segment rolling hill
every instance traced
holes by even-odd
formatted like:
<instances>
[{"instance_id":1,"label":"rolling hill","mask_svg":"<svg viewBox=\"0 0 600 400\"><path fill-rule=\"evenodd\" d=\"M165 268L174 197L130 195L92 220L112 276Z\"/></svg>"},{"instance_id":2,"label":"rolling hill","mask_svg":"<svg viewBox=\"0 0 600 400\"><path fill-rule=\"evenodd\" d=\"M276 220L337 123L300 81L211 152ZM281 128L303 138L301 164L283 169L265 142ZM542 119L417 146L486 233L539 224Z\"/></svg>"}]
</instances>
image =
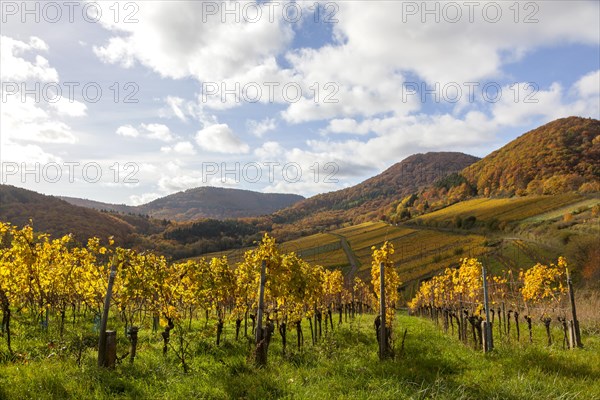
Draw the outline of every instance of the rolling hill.
<instances>
[{"instance_id":1,"label":"rolling hill","mask_svg":"<svg viewBox=\"0 0 600 400\"><path fill-rule=\"evenodd\" d=\"M572 117L555 121L525 134L481 160L462 153L445 152L414 155L394 165L382 173L352 187L303 199L299 196L266 194L232 189L198 188L174 194L137 207L114 205L78 199L65 199L78 205L113 211L117 213L102 213L68 204L56 198L8 186L2 187L0 219L24 225L32 216L37 229L60 235L70 231L79 237L111 235L134 242L136 247L154 250L176 259L249 246L265 232L270 232L288 249L296 251L308 260L367 276L370 246L392 238L400 248L398 262L402 264L408 280L420 279L463 254L483 254L482 243L491 237L492 242L510 237L512 241L502 247L518 253L520 248L513 239L525 239L540 243L547 248L570 246L573 255L586 253L597 231L592 224L597 220L590 209L597 206L600 159L600 121ZM531 260L546 250L529 250L520 257ZM183 222L166 225L141 215ZM512 265L508 258L501 255L497 257L497 265ZM576 224L562 221L565 214L572 214ZM361 225L391 221L391 225ZM581 265L588 263L593 255L581 259ZM229 254L240 256L239 250Z\"/></svg>"},{"instance_id":2,"label":"rolling hill","mask_svg":"<svg viewBox=\"0 0 600 400\"><path fill-rule=\"evenodd\" d=\"M272 217L276 230L280 229L285 230L285 224L292 224L298 230L312 233L320 230L334 228L346 223L358 223L380 218L384 215L383 207L429 185L450 174L458 172L477 161L477 157L455 152L429 152L431 153L413 155L392 166L380 174L352 187L324 194L320 194L297 203L290 207L274 213Z\"/></svg>"},{"instance_id":3,"label":"rolling hill","mask_svg":"<svg viewBox=\"0 0 600 400\"><path fill-rule=\"evenodd\" d=\"M134 208L155 218L168 219L178 221L190 221L205 218L221 219L259 216L272 213L278 210L292 205L305 198L301 196L292 194L263 193L246 190L211 187L199 187L170 195Z\"/></svg>"},{"instance_id":4,"label":"rolling hill","mask_svg":"<svg viewBox=\"0 0 600 400\"><path fill-rule=\"evenodd\" d=\"M369 278L370 247L389 239L396 247L395 259L403 282L415 282L446 266L453 265L464 255L483 256L494 270L517 269L539 262L550 262L563 254L573 261L575 273L586 279L600 277L598 242L600 231L600 121L574 117L554 121L523 135L479 161L460 153L432 153L412 156L382 173L354 187L309 198L273 215L275 233L293 225L303 237L295 238L283 235L282 249L295 251L309 261L355 273L365 279ZM243 250L236 250L226 253L235 260L241 258ZM401 209L407 211L405 217L394 220L390 215L399 215ZM390 225L380 220L394 221ZM447 163L452 157L456 163Z\"/></svg>"},{"instance_id":5,"label":"rolling hill","mask_svg":"<svg viewBox=\"0 0 600 400\"><path fill-rule=\"evenodd\" d=\"M592 281L600 279L598 240L600 233L600 194L567 194L544 196L533 196L498 199L479 198L467 200L397 225L381 222L366 222L299 238L281 243L280 250L287 252L293 251L308 262L331 268L341 269L346 276L357 276L366 281L371 281L371 246L380 246L387 240L395 246L393 258L408 298L412 297L415 285L447 267L457 266L462 257L480 257L496 273L511 269L515 274L522 268L527 268L538 262L547 263L554 262L559 255L566 256L578 279L588 279ZM234 264L243 260L244 252L254 246L210 253L202 257L226 256ZM473 216L473 223L456 225L457 217L462 221ZM564 222L564 215L572 215L569 223Z\"/></svg>"},{"instance_id":6,"label":"rolling hill","mask_svg":"<svg viewBox=\"0 0 600 400\"><path fill-rule=\"evenodd\" d=\"M36 192L8 185L0 185L0 220L19 226L27 225L31 220L36 231L41 231L49 233L54 237L72 233L78 241L84 242L90 237L98 237L105 240L110 236L114 236L116 243L122 245L127 245L131 244L133 233L148 233L157 230L150 227L151 223L144 218L130 216L127 221L117 216L91 209L73 205L57 197L44 195Z\"/></svg>"},{"instance_id":7,"label":"rolling hill","mask_svg":"<svg viewBox=\"0 0 600 400\"><path fill-rule=\"evenodd\" d=\"M123 204L118 204L106 203L93 200L64 196L60 196L59 198L73 205L81 207L89 208L97 210L109 211L118 213L129 214L135 214L140 213L135 206L130 206Z\"/></svg>"},{"instance_id":8,"label":"rolling hill","mask_svg":"<svg viewBox=\"0 0 600 400\"><path fill-rule=\"evenodd\" d=\"M91 208L98 210L106 210L129 214L139 214L148 215L154 218L185 222L208 218L215 219L224 219L261 216L272 213L283 208L288 207L304 199L302 196L291 194L263 193L245 190L210 187L199 187L169 195L139 206L132 206L112 204L83 199L64 197L62 199L74 205Z\"/></svg>"},{"instance_id":9,"label":"rolling hill","mask_svg":"<svg viewBox=\"0 0 600 400\"><path fill-rule=\"evenodd\" d=\"M600 120L576 117L569 117L556 120L526 133L463 170L461 174L475 187L479 195L531 195L563 193L576 190L585 191L600 191Z\"/></svg>"}]
</instances>

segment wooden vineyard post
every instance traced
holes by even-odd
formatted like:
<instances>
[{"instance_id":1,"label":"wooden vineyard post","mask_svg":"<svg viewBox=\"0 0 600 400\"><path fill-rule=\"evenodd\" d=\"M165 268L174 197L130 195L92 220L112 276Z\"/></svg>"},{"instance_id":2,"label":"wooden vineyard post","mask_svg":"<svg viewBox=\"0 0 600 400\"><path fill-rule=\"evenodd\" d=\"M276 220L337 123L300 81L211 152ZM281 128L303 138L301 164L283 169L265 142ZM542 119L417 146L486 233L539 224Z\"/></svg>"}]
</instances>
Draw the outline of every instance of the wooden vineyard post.
<instances>
[{"instance_id":1,"label":"wooden vineyard post","mask_svg":"<svg viewBox=\"0 0 600 400\"><path fill-rule=\"evenodd\" d=\"M130 363L134 363L135 358L137 349L138 335L139 329L136 325L132 327L128 328L128 334L130 342Z\"/></svg>"},{"instance_id":2,"label":"wooden vineyard post","mask_svg":"<svg viewBox=\"0 0 600 400\"><path fill-rule=\"evenodd\" d=\"M568 269L566 269L567 279L568 288L571 308L572 316L572 322L569 324L572 324L572 335L574 338L573 343L578 347L582 349L583 345L581 341L581 337L578 319L577 318L575 300L574 296L574 292L571 278ZM574 348L574 346L571 347Z\"/></svg>"},{"instance_id":3,"label":"wooden vineyard post","mask_svg":"<svg viewBox=\"0 0 600 400\"><path fill-rule=\"evenodd\" d=\"M504 301L501 303L502 309L503 326L504 334L507 334L507 318L506 313L505 302Z\"/></svg>"},{"instance_id":4,"label":"wooden vineyard post","mask_svg":"<svg viewBox=\"0 0 600 400\"><path fill-rule=\"evenodd\" d=\"M159 315L156 311L153 315L152 321L153 321L152 325L152 329L153 333L156 333L158 330L160 324L160 320ZM158 300L158 293L154 293L153 298L153 299L156 303Z\"/></svg>"},{"instance_id":5,"label":"wooden vineyard post","mask_svg":"<svg viewBox=\"0 0 600 400\"><path fill-rule=\"evenodd\" d=\"M483 325L484 331L483 335L484 339L484 351L488 352L493 350L492 326L490 322L490 315L488 299L488 291L486 275L486 269L484 265L482 265L483 290L484 300L484 306L485 310L486 318L485 324Z\"/></svg>"},{"instance_id":6,"label":"wooden vineyard post","mask_svg":"<svg viewBox=\"0 0 600 400\"><path fill-rule=\"evenodd\" d=\"M116 331L106 331L105 363L104 367L111 369L115 368L116 360Z\"/></svg>"},{"instance_id":7,"label":"wooden vineyard post","mask_svg":"<svg viewBox=\"0 0 600 400\"><path fill-rule=\"evenodd\" d=\"M379 355L382 360L386 358L388 354L387 343L386 311L385 298L385 263L380 261L380 312L379 351Z\"/></svg>"},{"instance_id":8,"label":"wooden vineyard post","mask_svg":"<svg viewBox=\"0 0 600 400\"><path fill-rule=\"evenodd\" d=\"M459 294L459 308L460 326L459 328L460 332L460 338L465 344L467 341L466 330L466 326L465 326L467 321L464 317L464 313L463 308L464 310L462 299L462 294L463 293Z\"/></svg>"},{"instance_id":9,"label":"wooden vineyard post","mask_svg":"<svg viewBox=\"0 0 600 400\"><path fill-rule=\"evenodd\" d=\"M263 329L262 325L263 321L264 297L264 293L266 276L266 262L264 259L261 264L261 268L259 292L259 298L257 314L257 324L255 334L256 356L255 362L259 365L266 365L267 359L267 350L265 336L263 333Z\"/></svg>"},{"instance_id":10,"label":"wooden vineyard post","mask_svg":"<svg viewBox=\"0 0 600 400\"><path fill-rule=\"evenodd\" d=\"M568 345L570 349L572 349L576 348L576 343L574 325L572 320L568 320Z\"/></svg>"},{"instance_id":11,"label":"wooden vineyard post","mask_svg":"<svg viewBox=\"0 0 600 400\"><path fill-rule=\"evenodd\" d=\"M116 276L117 268L115 261L113 260L110 271L109 279L107 289L101 322L100 331L99 343L98 348L98 367L108 367L106 354L107 340L107 334L106 329L108 316L109 312L110 304L114 282Z\"/></svg>"},{"instance_id":12,"label":"wooden vineyard post","mask_svg":"<svg viewBox=\"0 0 600 400\"><path fill-rule=\"evenodd\" d=\"M481 321L482 333L483 338L482 343L484 352L488 352L492 350L493 346L493 344L491 344L491 338L487 335L491 335L492 330L491 327L491 323L487 321Z\"/></svg>"}]
</instances>

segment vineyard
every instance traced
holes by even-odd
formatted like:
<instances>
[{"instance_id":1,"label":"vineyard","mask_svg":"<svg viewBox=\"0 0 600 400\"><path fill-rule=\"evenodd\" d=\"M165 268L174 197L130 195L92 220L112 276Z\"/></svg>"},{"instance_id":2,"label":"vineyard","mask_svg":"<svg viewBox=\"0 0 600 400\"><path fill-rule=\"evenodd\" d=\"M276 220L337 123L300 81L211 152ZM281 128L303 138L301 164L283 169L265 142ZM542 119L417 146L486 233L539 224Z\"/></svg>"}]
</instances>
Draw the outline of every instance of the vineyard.
<instances>
[{"instance_id":1,"label":"vineyard","mask_svg":"<svg viewBox=\"0 0 600 400\"><path fill-rule=\"evenodd\" d=\"M546 214L550 215L560 209L558 216L564 214L566 209L595 204L599 202L597 198L588 199L580 194L571 193L553 196L534 196L496 199L492 198L480 198L464 201L442 209L416 218L414 222L428 225L435 224L451 224L457 216L463 218L473 216L479 221L486 221L495 220L502 222L520 221Z\"/></svg>"},{"instance_id":2,"label":"vineyard","mask_svg":"<svg viewBox=\"0 0 600 400\"><path fill-rule=\"evenodd\" d=\"M539 263L515 276L510 269L502 275L492 276L482 275L485 267L476 259L463 259L459 268L455 269L449 268L422 284L409 306L414 314L430 316L437 324L440 320L446 333L450 329L465 343L472 336L473 345L481 347L485 342L485 325L489 326L490 331L487 335L493 335L493 326L497 327L497 337L518 342L522 339L520 324L526 323L529 341L533 342L532 323L538 321L542 322L546 330L548 346L552 344L551 323L559 324L563 332L562 343L563 348L582 347L574 300L569 304L566 294L570 284L566 259L559 257L557 264L543 265ZM511 324L515 325L511 333Z\"/></svg>"},{"instance_id":3,"label":"vineyard","mask_svg":"<svg viewBox=\"0 0 600 400\"><path fill-rule=\"evenodd\" d=\"M280 244L281 250L285 252L294 252L299 255L307 262L316 263L328 268L342 268L348 265L348 260L341 247L340 238L332 234L326 233L321 233L312 235L289 241ZM249 248L237 249L226 251L208 253L202 256L205 258L222 257L227 257L230 262L236 263L244 259L244 254Z\"/></svg>"},{"instance_id":4,"label":"vineyard","mask_svg":"<svg viewBox=\"0 0 600 400\"><path fill-rule=\"evenodd\" d=\"M490 309L498 360L486 360L467 346L455 347L456 339L481 349L483 312L481 265L475 258L465 258L460 268L451 268L423 283L411 305L411 318L398 311L403 306L398 290L405 270L394 261L408 257L406 250L399 254L394 241L421 234L431 235L433 231L405 230L391 241L377 242L379 235L373 235L374 245L369 248L369 279L346 281L340 271L311 264L266 235L256 248L247 250L235 265L225 257L170 262L158 255L103 244L95 237L80 247L69 235L54 239L36 232L29 226L19 229L8 224L0 224L0 291L3 344L0 348L0 398L55 398L155 397L178 398L199 395L203 398L276 398L288 396L323 398L340 395L363 398L436 397L445 392L449 398L491 397L508 389L489 384L490 376L462 377L455 384L440 377L440 373L469 371L480 373L480 363L491 363L509 373L515 368L509 348L520 347L526 356L565 347L564 328L569 309L566 303L565 259L560 258L557 265L537 265L517 275L488 277ZM538 372L541 386L530 391L531 399L545 392L579 398L577 386L600 377L600 371L566 353L553 356L584 373L557 386L544 370ZM337 245L336 235L323 235L317 242L306 239L305 248ZM104 360L97 359L98 340L106 325L109 330ZM583 335L584 353L600 345L596 336ZM389 231L388 226L369 224L354 230ZM541 319L544 338L534 323ZM357 246L359 235L347 235ZM380 273L384 270L385 284L381 286ZM455 363L458 351L464 363ZM25 382L29 383L8 386L8 382ZM593 384L590 393L600 392ZM110 296L109 308L102 306ZM347 385L349 376L357 383ZM428 316L432 322L414 315Z\"/></svg>"},{"instance_id":5,"label":"vineyard","mask_svg":"<svg viewBox=\"0 0 600 400\"><path fill-rule=\"evenodd\" d=\"M335 230L328 233L322 233L282 243L280 248L284 251L293 251L306 261L328 268L341 269L345 272L349 270L350 262L341 245L341 239L346 240L354 257L358 262L357 276L364 280L369 280L372 254L371 246L381 246L387 241L393 244L395 249L392 260L398 268L398 272L402 281L408 283L432 275L463 255L475 257L486 252L484 237L476 234L465 235L429 229L395 226L382 222L368 222ZM227 256L230 261L238 261L243 259L243 253L249 249L237 249L229 251L205 254L206 258Z\"/></svg>"},{"instance_id":6,"label":"vineyard","mask_svg":"<svg viewBox=\"0 0 600 400\"><path fill-rule=\"evenodd\" d=\"M90 239L85 247L77 247L69 235L55 240L44 234L36 234L30 226L18 229L8 224L1 224L0 282L0 297L3 313L2 330L9 356L16 357L12 345L13 319L57 334L56 341L63 342L67 325L75 326L78 322L93 319L96 331L105 332L99 323L106 324L106 315L110 309L117 316L130 342L129 362L133 364L137 351L138 336L141 329L161 330L164 355L171 350L180 362L183 371L187 372L189 339L195 321L203 317L207 325L210 318L216 319L216 345L220 344L226 321L235 323L235 338L248 337L250 328L263 355L259 363L266 364L266 352L276 327L282 339L284 354L289 331L295 331L297 348L302 348L304 341L302 322L307 319L313 344L334 327L334 313L338 324L351 313L367 311L375 302L370 286L358 279L345 286L341 272L309 264L293 252L281 253L274 240L266 235L258 247L245 253L243 260L231 266L226 257L170 263L162 256L113 246L111 240L108 246L102 246L97 238ZM173 333L178 340L170 340ZM388 299L393 302L391 291Z\"/></svg>"}]
</instances>

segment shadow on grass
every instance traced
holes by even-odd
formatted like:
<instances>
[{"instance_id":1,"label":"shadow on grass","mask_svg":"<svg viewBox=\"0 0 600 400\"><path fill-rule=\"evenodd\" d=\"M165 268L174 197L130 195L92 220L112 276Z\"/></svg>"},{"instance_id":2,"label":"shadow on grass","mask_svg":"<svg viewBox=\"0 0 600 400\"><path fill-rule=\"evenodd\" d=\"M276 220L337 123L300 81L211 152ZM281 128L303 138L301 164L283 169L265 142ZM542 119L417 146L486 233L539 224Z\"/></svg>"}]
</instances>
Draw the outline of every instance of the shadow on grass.
<instances>
[{"instance_id":1,"label":"shadow on grass","mask_svg":"<svg viewBox=\"0 0 600 400\"><path fill-rule=\"evenodd\" d=\"M262 374L260 370L255 370L248 368L239 369L240 365L235 368L226 380L224 387L229 398L243 399L274 399L283 397L286 393L285 389L282 382L275 380L268 374Z\"/></svg>"},{"instance_id":2,"label":"shadow on grass","mask_svg":"<svg viewBox=\"0 0 600 400\"><path fill-rule=\"evenodd\" d=\"M580 379L585 378L594 381L600 381L600 373L596 370L591 369L589 364L583 363L573 360L564 359L564 358L536 348L532 348L519 355L520 364L525 366L536 367L542 371L549 374L556 374L563 377Z\"/></svg>"},{"instance_id":3,"label":"shadow on grass","mask_svg":"<svg viewBox=\"0 0 600 400\"><path fill-rule=\"evenodd\" d=\"M88 378L88 383L93 387L101 389L104 395L110 398L125 395L132 398L140 398L144 396L134 384L135 380L132 377L131 370L124 371L116 370L107 370L93 367L86 371Z\"/></svg>"},{"instance_id":4,"label":"shadow on grass","mask_svg":"<svg viewBox=\"0 0 600 400\"><path fill-rule=\"evenodd\" d=\"M418 379L433 380L441 374L446 375L453 375L462 373L466 367L465 362L454 353L448 353L448 338L440 337L439 338L427 336L423 337L412 335L409 332L406 340L404 352L400 361L407 364L406 366L413 376ZM453 345L456 346L463 346L460 342Z\"/></svg>"}]
</instances>

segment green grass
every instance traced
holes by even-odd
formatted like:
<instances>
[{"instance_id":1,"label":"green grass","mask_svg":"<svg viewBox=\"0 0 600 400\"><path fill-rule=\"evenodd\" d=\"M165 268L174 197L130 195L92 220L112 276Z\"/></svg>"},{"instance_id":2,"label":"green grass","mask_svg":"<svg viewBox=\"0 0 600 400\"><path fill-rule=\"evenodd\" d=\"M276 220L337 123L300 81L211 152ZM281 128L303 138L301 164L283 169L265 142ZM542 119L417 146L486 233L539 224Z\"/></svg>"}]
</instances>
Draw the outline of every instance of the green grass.
<instances>
[{"instance_id":1,"label":"green grass","mask_svg":"<svg viewBox=\"0 0 600 400\"><path fill-rule=\"evenodd\" d=\"M441 332L432 321L399 314L395 330L397 335L408 329L403 354L398 354L400 343L396 342L397 359L381 362L377 358L377 345L372 326L373 316L364 315L337 328L314 347L310 343L310 334L306 328L304 350L294 349L295 333L289 332L290 348L286 356L282 356L280 338L276 337L269 350L269 365L263 369L257 369L245 360L250 350L246 341L233 341L231 324L227 326L227 335L224 344L218 347L213 344L213 329L199 329L191 347L190 373L183 373L172 353L165 359L160 353L158 335L151 336L147 330L142 331L139 354L134 365L120 364L112 372L95 368L95 353L90 349L84 355L81 367L71 357L64 355L49 356L41 353L27 361L0 361L0 399L183 399L225 399L236 398L259 399L431 399L600 399L600 336L583 336L585 348L571 351L563 350L560 343L545 347L543 330L536 325L533 344L523 343L524 331L522 327L522 344L510 343L496 338L496 351L486 355ZM119 345L119 355L127 349L123 340ZM15 347L23 346L22 338L16 338ZM560 332L556 330L552 332L556 340L560 338Z\"/></svg>"}]
</instances>

